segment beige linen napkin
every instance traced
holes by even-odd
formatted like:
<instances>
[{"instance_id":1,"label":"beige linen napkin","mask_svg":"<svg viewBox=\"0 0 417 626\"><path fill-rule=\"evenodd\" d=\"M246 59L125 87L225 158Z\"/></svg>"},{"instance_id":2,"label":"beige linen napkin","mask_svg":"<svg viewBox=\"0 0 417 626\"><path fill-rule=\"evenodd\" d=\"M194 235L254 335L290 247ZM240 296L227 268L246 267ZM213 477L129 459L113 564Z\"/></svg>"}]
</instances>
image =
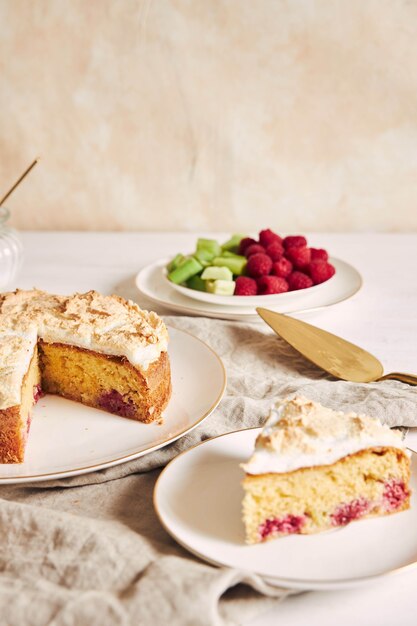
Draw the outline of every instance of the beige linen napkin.
<instances>
[{"instance_id":1,"label":"beige linen napkin","mask_svg":"<svg viewBox=\"0 0 417 626\"><path fill-rule=\"evenodd\" d=\"M171 325L191 332L207 342L222 357L228 373L228 384L225 396L217 410L193 432L163 449L125 464L83 476L23 486L5 486L0 489L0 611L7 625L102 626L113 624L134 625L138 624L196 626L239 624L284 598L290 592L268 586L255 576L236 570L215 568L193 557L174 542L161 526L153 510L152 493L160 468L180 452L207 438L226 432L261 424L273 399L297 392L333 408L369 413L392 425L417 425L416 389L394 381L369 384L355 384L331 380L263 326L201 318L171 317L165 320Z\"/></svg>"}]
</instances>

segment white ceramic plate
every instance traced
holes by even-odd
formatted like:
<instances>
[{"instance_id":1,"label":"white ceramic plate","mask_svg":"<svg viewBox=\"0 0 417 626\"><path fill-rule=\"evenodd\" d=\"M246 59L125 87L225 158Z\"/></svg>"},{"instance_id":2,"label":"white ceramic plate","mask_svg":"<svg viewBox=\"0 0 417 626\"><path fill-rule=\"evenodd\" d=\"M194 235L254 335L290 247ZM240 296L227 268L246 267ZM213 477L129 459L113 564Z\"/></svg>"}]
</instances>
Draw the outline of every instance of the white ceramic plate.
<instances>
[{"instance_id":1,"label":"white ceramic plate","mask_svg":"<svg viewBox=\"0 0 417 626\"><path fill-rule=\"evenodd\" d=\"M202 302L188 297L172 288L171 284L162 273L169 259L162 259L142 269L137 275L135 280L138 290L150 300L155 303L181 313L226 319L251 321L259 318L256 313L255 306L239 307L214 303ZM332 279L320 285L318 291L314 288L279 295L291 296L291 300L273 304L267 308L283 313L295 313L315 310L341 302L353 296L361 288L362 280L357 270L347 263L338 259L330 259L336 268L336 274ZM269 296L263 296L259 298L268 298Z\"/></svg>"},{"instance_id":2,"label":"white ceramic plate","mask_svg":"<svg viewBox=\"0 0 417 626\"><path fill-rule=\"evenodd\" d=\"M165 267L162 270L162 277L167 281L169 286L176 291L189 298L212 304L225 305L235 307L269 307L275 305L290 306L300 300L300 290L287 292L279 294L263 295L239 297L240 296L223 296L191 289L174 283L168 279ZM308 293L308 295L314 294L316 296L332 282L336 279L336 274L333 277L324 283L313 286L303 291L304 295ZM332 259L328 260L333 263Z\"/></svg>"},{"instance_id":3,"label":"white ceramic plate","mask_svg":"<svg viewBox=\"0 0 417 626\"><path fill-rule=\"evenodd\" d=\"M261 429L250 429L229 434L207 441L176 457L161 474L155 487L154 505L161 522L168 532L183 546L197 556L215 565L231 567L258 574L272 585L303 589L329 589L355 586L387 574L405 570L417 563L417 468L415 456L411 484L413 489L412 508L405 512L384 517L360 521L330 532L307 536L295 535L248 547L244 542L244 530L241 518L241 503L243 492L240 484L244 475L238 464L248 459L253 450L254 441Z\"/></svg>"},{"instance_id":4,"label":"white ceramic plate","mask_svg":"<svg viewBox=\"0 0 417 626\"><path fill-rule=\"evenodd\" d=\"M169 350L172 372L173 395L165 411L162 424L143 424L55 396L49 395L40 400L35 409L25 456L24 464L0 464L0 484L47 480L83 474L119 464L141 456L170 443L190 431L208 417L218 404L224 392L226 381L224 366L216 353L199 339L185 332L171 328Z\"/></svg>"}]
</instances>

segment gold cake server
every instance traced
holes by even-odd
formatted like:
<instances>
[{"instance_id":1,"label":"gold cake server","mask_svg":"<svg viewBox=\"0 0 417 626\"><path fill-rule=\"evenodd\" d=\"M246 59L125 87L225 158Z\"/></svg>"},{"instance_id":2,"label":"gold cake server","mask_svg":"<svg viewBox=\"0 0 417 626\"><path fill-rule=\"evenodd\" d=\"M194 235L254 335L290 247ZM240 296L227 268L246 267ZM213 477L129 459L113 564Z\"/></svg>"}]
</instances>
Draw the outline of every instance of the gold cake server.
<instances>
[{"instance_id":1,"label":"gold cake server","mask_svg":"<svg viewBox=\"0 0 417 626\"><path fill-rule=\"evenodd\" d=\"M335 335L307 323L279 313L262 308L256 308L257 312L260 316L274 331L308 360L335 377L343 380L355 382L371 382L389 379L394 379L412 385L417 385L417 375L395 372L384 375L382 364L376 357L359 347Z\"/></svg>"}]
</instances>

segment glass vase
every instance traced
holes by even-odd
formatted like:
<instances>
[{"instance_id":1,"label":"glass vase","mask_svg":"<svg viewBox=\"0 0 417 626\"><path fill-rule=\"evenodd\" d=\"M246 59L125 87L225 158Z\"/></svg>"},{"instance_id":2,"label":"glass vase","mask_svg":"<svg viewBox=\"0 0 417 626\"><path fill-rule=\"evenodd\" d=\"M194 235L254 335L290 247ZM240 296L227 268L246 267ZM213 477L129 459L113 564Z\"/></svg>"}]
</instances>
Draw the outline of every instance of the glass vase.
<instances>
[{"instance_id":1,"label":"glass vase","mask_svg":"<svg viewBox=\"0 0 417 626\"><path fill-rule=\"evenodd\" d=\"M10 214L8 210L4 207L0 207L0 291L8 287L12 286L23 261L23 246L16 230L8 225Z\"/></svg>"}]
</instances>

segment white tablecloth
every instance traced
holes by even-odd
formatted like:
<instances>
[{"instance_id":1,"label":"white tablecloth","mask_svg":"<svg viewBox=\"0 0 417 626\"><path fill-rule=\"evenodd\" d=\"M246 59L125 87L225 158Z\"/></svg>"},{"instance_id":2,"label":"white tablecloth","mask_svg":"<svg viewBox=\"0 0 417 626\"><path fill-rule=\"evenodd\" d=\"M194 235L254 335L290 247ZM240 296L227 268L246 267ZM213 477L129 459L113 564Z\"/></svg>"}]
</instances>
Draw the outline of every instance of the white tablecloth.
<instances>
[{"instance_id":1,"label":"white tablecloth","mask_svg":"<svg viewBox=\"0 0 417 626\"><path fill-rule=\"evenodd\" d=\"M395 370L417 372L415 341L417 334L417 282L414 274L417 264L417 235L318 234L310 237L312 245L328 248L332 254L353 264L361 273L364 279L364 287L353 299L310 316L309 321L342 336L372 352L382 360L386 371ZM26 251L26 261L16 285L22 288L36 287L63 293L88 290L92 288L108 293L116 291L130 297L136 295L132 278L141 267L161 257L192 248L196 236L188 234L38 233L24 233L22 237ZM269 613L247 622L247 626L265 626L288 623L294 626L307 624L325 626L337 623L341 626L378 624L382 626L397 623L407 626L416 623L415 590L417 579L417 569L399 576L386 578L366 587L344 591L308 593L288 599Z\"/></svg>"}]
</instances>

